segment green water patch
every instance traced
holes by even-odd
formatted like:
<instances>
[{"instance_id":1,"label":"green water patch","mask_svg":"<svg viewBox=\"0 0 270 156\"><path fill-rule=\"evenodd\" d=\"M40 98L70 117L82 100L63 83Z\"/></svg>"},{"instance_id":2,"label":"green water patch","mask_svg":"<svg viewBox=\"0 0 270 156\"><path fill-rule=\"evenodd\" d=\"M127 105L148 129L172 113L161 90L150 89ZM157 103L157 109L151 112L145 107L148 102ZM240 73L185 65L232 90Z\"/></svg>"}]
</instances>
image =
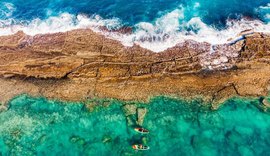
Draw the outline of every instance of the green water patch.
<instances>
[{"instance_id":1,"label":"green water patch","mask_svg":"<svg viewBox=\"0 0 270 156\"><path fill-rule=\"evenodd\" d=\"M67 103L59 101L51 101L44 98L34 98L26 95L22 95L11 100L7 111L0 113L0 155L91 155L107 155L111 156L122 155L183 155L266 155L270 155L270 115L260 109L260 100L235 98L229 100L217 110L213 111L199 100L187 101L163 97L157 97L151 100L149 104L135 103L136 107L143 107L147 109L147 113L144 119L143 126L151 132L147 135L137 134L133 129L137 122L130 125L127 119L129 117L136 120L136 115L131 113L127 115L123 108L126 104L122 101L112 100L94 100L89 102L94 105L94 107L80 103ZM150 150L146 151L135 151L130 147L134 144L144 144L150 146Z\"/></svg>"}]
</instances>

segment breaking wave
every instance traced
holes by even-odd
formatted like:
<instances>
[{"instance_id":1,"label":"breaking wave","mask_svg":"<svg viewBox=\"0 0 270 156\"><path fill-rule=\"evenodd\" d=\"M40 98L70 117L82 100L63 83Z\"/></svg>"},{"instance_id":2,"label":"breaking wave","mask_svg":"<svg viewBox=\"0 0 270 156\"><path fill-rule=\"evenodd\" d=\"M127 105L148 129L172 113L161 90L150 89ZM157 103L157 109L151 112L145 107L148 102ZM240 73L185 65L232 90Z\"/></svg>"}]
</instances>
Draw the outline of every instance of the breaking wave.
<instances>
[{"instance_id":1,"label":"breaking wave","mask_svg":"<svg viewBox=\"0 0 270 156\"><path fill-rule=\"evenodd\" d=\"M66 12L60 14L56 16L47 16L49 17L44 19L38 18L33 19L30 21L22 20L18 20L12 17L13 12L17 10L12 3L4 3L0 8L0 17L6 17L4 18L0 18L0 35L8 35L13 34L19 31L23 31L29 35L52 33L69 31L75 29L90 29L103 34L109 38L115 39L121 41L126 46L130 46L137 44L144 48L157 52L162 51L186 40L191 39L200 42L207 42L213 44L218 44L227 43L230 38L233 38L242 31L249 29L252 29L257 32L270 32L270 4L256 8L255 11L259 12L264 20L250 18L239 15L239 18L235 19L227 19L225 24L221 29L213 25L206 24L201 17L193 15L190 19L189 11L197 12L195 10L200 7L200 3L195 3L191 8L183 7L182 5L171 11L161 13L160 17L151 22L140 22L131 26L133 29L132 33L123 34L116 31L105 31L100 27L106 27L110 30L117 30L126 25L118 18L105 19L98 15L94 15L90 16L85 14L79 14L77 15Z\"/></svg>"}]
</instances>

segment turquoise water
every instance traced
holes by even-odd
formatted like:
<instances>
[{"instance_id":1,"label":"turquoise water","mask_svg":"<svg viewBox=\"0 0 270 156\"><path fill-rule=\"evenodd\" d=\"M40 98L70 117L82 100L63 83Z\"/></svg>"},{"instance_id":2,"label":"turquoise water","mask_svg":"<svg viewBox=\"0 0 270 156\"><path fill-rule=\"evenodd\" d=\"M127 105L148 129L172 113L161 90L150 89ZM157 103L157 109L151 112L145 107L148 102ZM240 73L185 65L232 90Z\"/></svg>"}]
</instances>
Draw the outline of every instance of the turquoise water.
<instances>
[{"instance_id":1,"label":"turquoise water","mask_svg":"<svg viewBox=\"0 0 270 156\"><path fill-rule=\"evenodd\" d=\"M243 155L247 156L252 155L269 155L270 139L270 115L266 113L261 112L259 108L259 100L253 99L242 99L236 98L229 100L221 107L216 111L210 111L207 106L203 106L201 100L186 101L163 97L158 97L151 100L149 104L136 104L140 107L145 107L149 110L144 121L144 127L150 130L150 134L146 136L135 133L132 129L133 125L129 126L122 108L123 102L115 100L93 100L91 104L95 103L95 108L78 103L65 103L57 101L49 101L43 98L35 98L23 95L13 99L10 103L8 110L0 114L0 155L111 155L206 155ZM152 148L148 151L133 151L130 146L136 143L144 143ZM136 120L136 116L130 115L132 119Z\"/></svg>"}]
</instances>

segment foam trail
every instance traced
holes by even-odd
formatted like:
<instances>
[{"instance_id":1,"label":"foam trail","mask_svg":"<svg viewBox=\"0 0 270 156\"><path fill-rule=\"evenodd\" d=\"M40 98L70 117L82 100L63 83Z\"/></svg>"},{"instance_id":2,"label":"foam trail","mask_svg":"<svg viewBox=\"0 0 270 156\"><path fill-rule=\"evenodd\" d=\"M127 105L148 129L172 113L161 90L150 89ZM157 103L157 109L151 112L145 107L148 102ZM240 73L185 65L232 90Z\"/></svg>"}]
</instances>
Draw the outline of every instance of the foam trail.
<instances>
[{"instance_id":1,"label":"foam trail","mask_svg":"<svg viewBox=\"0 0 270 156\"><path fill-rule=\"evenodd\" d=\"M263 32L270 33L270 23L266 24L258 20L248 20L244 18L240 20L227 20L226 28L222 30L218 30L202 22L202 21L199 17L195 17L186 22L184 20L184 10L183 8L177 9L157 19L154 24L142 22L136 25L136 31L131 35L126 35L118 36L112 33L113 38L120 40L126 45L131 45L135 43L145 48L153 51L158 52L165 50L170 47L172 47L179 43L183 42L186 40L194 40L200 42L207 42L213 44L219 44L228 43L228 39L233 38L242 31L249 29L252 29L257 32Z\"/></svg>"},{"instance_id":2,"label":"foam trail","mask_svg":"<svg viewBox=\"0 0 270 156\"><path fill-rule=\"evenodd\" d=\"M74 29L85 28L89 28L96 29L101 26L114 27L120 27L121 25L118 19L103 19L99 16L97 15L91 17L83 16L85 15L80 15L76 16L68 13L64 13L54 17L49 17L49 18L45 20L35 19L33 20L29 23L25 25L26 24L18 24L12 25L12 23L16 20L12 19L4 20L0 20L0 36L13 34L19 31L24 31L26 34L31 35L42 34L51 33L64 32L69 31ZM10 25L7 27L3 27L3 25ZM2 23L2 28L1 26Z\"/></svg>"},{"instance_id":3,"label":"foam trail","mask_svg":"<svg viewBox=\"0 0 270 156\"><path fill-rule=\"evenodd\" d=\"M213 27L206 24L198 17L194 17L187 21L185 18L185 8L179 6L179 8L165 14L159 18L156 19L153 23L141 22L135 25L135 31L131 34L122 34L115 32L105 32L99 29L101 26L105 26L110 29L110 28L117 29L123 26L121 21L117 18L109 19L104 19L97 15L89 17L84 15L74 15L67 13L63 13L58 16L50 17L44 20L39 19L35 19L30 22L18 22L14 19L8 18L9 19L0 20L0 35L8 35L13 34L19 31L24 31L26 34L31 35L51 33L64 32L76 29L85 28L89 28L97 32L103 33L107 37L121 41L126 46L130 46L137 44L144 48L157 52L162 51L186 40L194 40L200 42L208 42L212 44L218 44L227 43L229 39L234 37L242 31L248 29L253 29L258 32L270 32L270 23L266 24L258 20L248 20L244 18L240 20L228 20L227 23L226 28L222 30L218 30ZM268 5L259 9L267 9ZM194 7L200 7L197 2ZM13 12L11 8L9 12Z\"/></svg>"},{"instance_id":4,"label":"foam trail","mask_svg":"<svg viewBox=\"0 0 270 156\"><path fill-rule=\"evenodd\" d=\"M256 11L263 13L263 15L264 19L270 23L270 3L269 3L265 6L258 7L260 8Z\"/></svg>"}]
</instances>

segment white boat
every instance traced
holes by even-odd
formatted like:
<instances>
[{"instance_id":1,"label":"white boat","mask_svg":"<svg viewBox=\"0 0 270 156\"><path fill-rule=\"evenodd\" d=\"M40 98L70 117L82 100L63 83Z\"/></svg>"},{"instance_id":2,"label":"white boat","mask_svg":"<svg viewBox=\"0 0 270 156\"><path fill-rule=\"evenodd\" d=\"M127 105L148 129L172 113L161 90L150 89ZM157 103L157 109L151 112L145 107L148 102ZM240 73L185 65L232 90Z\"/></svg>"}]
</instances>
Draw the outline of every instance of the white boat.
<instances>
[{"instance_id":1,"label":"white boat","mask_svg":"<svg viewBox=\"0 0 270 156\"><path fill-rule=\"evenodd\" d=\"M141 144L137 144L139 145L134 145L131 147L135 150L149 150L150 148L151 147L147 146Z\"/></svg>"}]
</instances>

